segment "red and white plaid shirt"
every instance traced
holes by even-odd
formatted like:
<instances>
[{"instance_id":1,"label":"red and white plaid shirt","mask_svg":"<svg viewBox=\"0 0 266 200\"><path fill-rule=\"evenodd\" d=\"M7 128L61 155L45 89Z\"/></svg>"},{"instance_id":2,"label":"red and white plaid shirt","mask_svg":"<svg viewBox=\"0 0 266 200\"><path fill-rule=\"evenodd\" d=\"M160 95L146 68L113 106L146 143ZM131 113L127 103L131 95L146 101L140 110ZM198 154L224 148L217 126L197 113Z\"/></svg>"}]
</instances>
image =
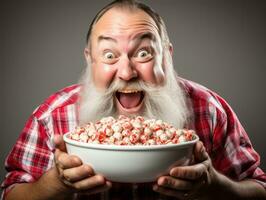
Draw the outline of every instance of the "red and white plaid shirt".
<instances>
[{"instance_id":1,"label":"red and white plaid shirt","mask_svg":"<svg viewBox=\"0 0 266 200\"><path fill-rule=\"evenodd\" d=\"M188 128L194 128L200 139L204 144L212 160L214 166L219 172L235 180L242 180L246 178L250 178L261 183L266 189L266 174L259 168L260 160L259 156L252 147L251 143L245 131L239 121L236 115L226 102L217 94L202 86L193 82L180 78L179 81L181 86L185 91L189 100L191 101L194 113L194 120ZM77 102L81 86L77 85L73 85L62 90L56 93L51 96L33 112L26 124L15 145L6 159L5 166L8 172L5 179L2 184L3 193L2 198L16 183L32 182L36 181L43 174L53 166L53 156L54 147L52 137L57 134L62 135L74 129L78 122L78 114L77 116L78 107ZM125 189L119 191L122 200L122 194ZM125 199L129 199L127 195Z\"/></svg>"}]
</instances>

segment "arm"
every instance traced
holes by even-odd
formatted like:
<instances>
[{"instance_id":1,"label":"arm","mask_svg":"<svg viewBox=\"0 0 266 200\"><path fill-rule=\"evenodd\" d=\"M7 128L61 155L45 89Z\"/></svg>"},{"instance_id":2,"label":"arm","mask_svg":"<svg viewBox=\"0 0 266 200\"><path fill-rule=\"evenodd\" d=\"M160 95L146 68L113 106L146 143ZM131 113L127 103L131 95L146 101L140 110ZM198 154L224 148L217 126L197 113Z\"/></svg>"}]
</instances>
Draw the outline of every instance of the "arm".
<instances>
[{"instance_id":1,"label":"arm","mask_svg":"<svg viewBox=\"0 0 266 200\"><path fill-rule=\"evenodd\" d=\"M258 183L251 179L249 179L237 182L231 180L225 176L217 172L218 180L220 184L213 190L213 192L212 196L216 197L216 199L218 195L220 198L217 199L222 199L221 197L222 197L221 195L227 199L234 199L239 200L237 199L254 200L265 200L266 198L266 190ZM219 195L216 194L221 194Z\"/></svg>"},{"instance_id":2,"label":"arm","mask_svg":"<svg viewBox=\"0 0 266 200\"><path fill-rule=\"evenodd\" d=\"M202 143L197 143L194 154L196 159L194 165L185 167L178 167L174 168L170 171L169 176L160 177L157 182L154 189L159 192L168 195L177 197L180 199L193 199L193 197L197 199L221 199L225 197L229 199L266 199L265 188L265 184L264 187L254 180L260 180L262 183L266 183L265 175L259 168L259 155L255 152L245 131L241 125L236 115L227 103L221 97L209 90L198 88L195 86L191 95L192 104L197 121L195 121L195 130L199 133L206 148L211 155L211 161ZM229 176L235 180L243 180L241 181L235 181L223 175Z\"/></svg>"},{"instance_id":3,"label":"arm","mask_svg":"<svg viewBox=\"0 0 266 200\"><path fill-rule=\"evenodd\" d=\"M73 195L69 192L69 190L61 184L59 179L58 178L58 174L55 166L48 171L44 174L42 175L40 179L33 183L27 183L17 184L8 194L6 198L6 200L27 200L34 199L38 200L53 199L66 199L66 197L70 197L67 199L73 199Z\"/></svg>"},{"instance_id":4,"label":"arm","mask_svg":"<svg viewBox=\"0 0 266 200\"><path fill-rule=\"evenodd\" d=\"M81 193L92 194L101 192L106 190L111 187L111 183L107 181L101 176L94 173L92 168L88 165L82 164L81 160L78 157L69 155L66 152L65 145L61 136L55 138L56 149L55 154L55 166L42 175L36 182L32 183L27 183L17 184L7 195L7 200L48 200L53 199L57 200L66 199L74 199L74 193Z\"/></svg>"},{"instance_id":5,"label":"arm","mask_svg":"<svg viewBox=\"0 0 266 200\"><path fill-rule=\"evenodd\" d=\"M237 182L230 179L215 170L207 153L201 142L198 142L195 147L194 156L195 154L196 164L189 166L175 167L170 170L169 176L164 176L159 178L156 185L154 187L155 191L169 196L173 196L179 199L199 199L197 200L206 199L216 199L243 200L262 200L266 199L266 191L261 185L250 179L245 180Z\"/></svg>"}]
</instances>

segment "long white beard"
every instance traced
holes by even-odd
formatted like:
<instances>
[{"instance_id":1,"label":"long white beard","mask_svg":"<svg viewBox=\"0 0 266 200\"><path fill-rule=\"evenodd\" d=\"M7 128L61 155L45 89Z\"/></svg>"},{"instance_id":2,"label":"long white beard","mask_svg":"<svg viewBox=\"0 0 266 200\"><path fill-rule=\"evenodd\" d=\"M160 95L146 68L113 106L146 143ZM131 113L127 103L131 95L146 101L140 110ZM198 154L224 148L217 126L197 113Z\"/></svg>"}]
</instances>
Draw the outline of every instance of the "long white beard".
<instances>
[{"instance_id":1,"label":"long white beard","mask_svg":"<svg viewBox=\"0 0 266 200\"><path fill-rule=\"evenodd\" d=\"M144 81L134 81L133 83L129 83L119 80L115 81L104 91L99 91L94 85L90 79L89 81L90 76L88 70L83 79L82 86L81 96L80 101L79 124L82 125L88 122L95 122L103 117L112 116L116 118L118 114L114 99L116 91L130 85L130 88L134 88L145 92L144 102L143 106L144 106L142 113L137 113L148 119L160 119L166 122L171 124L177 128L183 128L187 121L189 117L189 111L185 96L176 79L174 75L166 77L168 82L163 86L153 86L143 82Z\"/></svg>"}]
</instances>

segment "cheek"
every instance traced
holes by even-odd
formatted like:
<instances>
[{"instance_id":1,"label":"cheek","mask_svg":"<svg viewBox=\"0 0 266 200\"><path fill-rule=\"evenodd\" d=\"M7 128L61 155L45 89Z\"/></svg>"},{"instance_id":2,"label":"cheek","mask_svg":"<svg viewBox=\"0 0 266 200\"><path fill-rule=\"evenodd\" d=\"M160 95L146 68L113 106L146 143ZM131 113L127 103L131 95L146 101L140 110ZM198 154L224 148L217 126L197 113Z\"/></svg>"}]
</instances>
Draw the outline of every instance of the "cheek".
<instances>
[{"instance_id":1,"label":"cheek","mask_svg":"<svg viewBox=\"0 0 266 200\"><path fill-rule=\"evenodd\" d=\"M161 66L157 65L156 66L154 61L151 62L145 63L143 63L139 64L137 68L141 79L145 82L151 83L154 84L159 84L163 83L164 79L165 79L165 75L163 70Z\"/></svg>"},{"instance_id":2,"label":"cheek","mask_svg":"<svg viewBox=\"0 0 266 200\"><path fill-rule=\"evenodd\" d=\"M93 80L96 87L103 89L108 88L108 87L112 80L115 74L116 69L111 66L103 64L99 64L95 63L93 64L92 65L92 70Z\"/></svg>"}]
</instances>

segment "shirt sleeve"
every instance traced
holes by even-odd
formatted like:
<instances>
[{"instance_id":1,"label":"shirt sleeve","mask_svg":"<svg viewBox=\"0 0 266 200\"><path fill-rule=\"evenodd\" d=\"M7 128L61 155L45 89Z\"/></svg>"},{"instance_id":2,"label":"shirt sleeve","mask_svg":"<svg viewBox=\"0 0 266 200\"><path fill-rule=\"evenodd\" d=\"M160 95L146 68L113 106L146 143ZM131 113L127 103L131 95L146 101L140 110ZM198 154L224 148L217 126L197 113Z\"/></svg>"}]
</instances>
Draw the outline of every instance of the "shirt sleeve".
<instances>
[{"instance_id":1,"label":"shirt sleeve","mask_svg":"<svg viewBox=\"0 0 266 200\"><path fill-rule=\"evenodd\" d=\"M266 176L264 172L259 168L260 162L260 157L258 153L253 149L251 142L246 132L239 121L236 115L226 101L217 95L216 94L216 98L222 107L223 111L217 108L216 114L217 120L216 126L214 127L213 134L213 154L211 155L213 162L215 168L222 173L235 180L252 179L256 181L262 185L266 190Z\"/></svg>"},{"instance_id":2,"label":"shirt sleeve","mask_svg":"<svg viewBox=\"0 0 266 200\"><path fill-rule=\"evenodd\" d=\"M5 163L5 167L8 173L5 178L1 185L3 190L2 195L3 200L6 195L15 184L33 182L39 178L43 173L49 169L52 164L53 160L53 152L51 146L51 140L48 133L47 129L33 114L27 122L13 148L7 157Z\"/></svg>"}]
</instances>

